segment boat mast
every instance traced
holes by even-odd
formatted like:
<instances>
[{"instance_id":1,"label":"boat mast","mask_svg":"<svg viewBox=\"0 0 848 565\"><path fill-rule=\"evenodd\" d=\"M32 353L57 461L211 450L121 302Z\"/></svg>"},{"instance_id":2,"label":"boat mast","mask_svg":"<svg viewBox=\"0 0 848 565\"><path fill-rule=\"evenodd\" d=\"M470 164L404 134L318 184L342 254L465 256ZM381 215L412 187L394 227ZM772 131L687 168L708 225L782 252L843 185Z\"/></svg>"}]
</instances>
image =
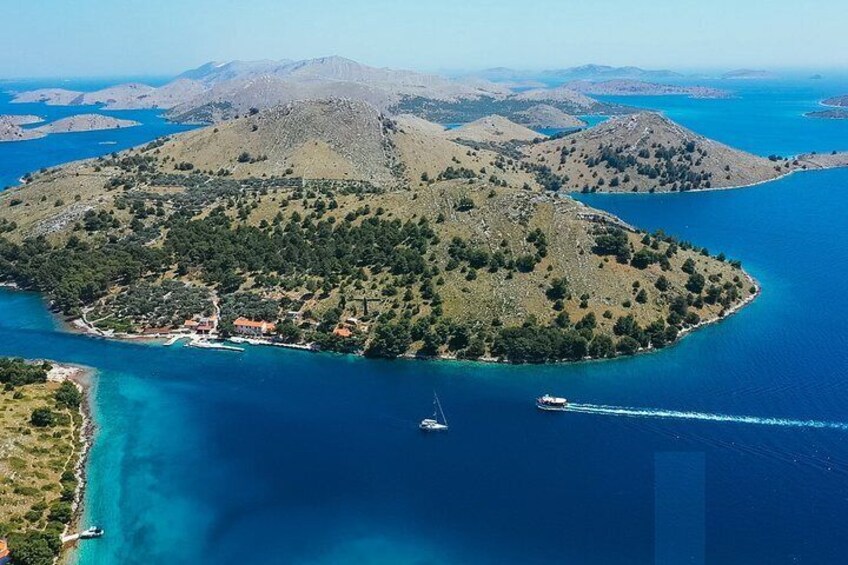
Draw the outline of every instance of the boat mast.
<instances>
[{"instance_id":1,"label":"boat mast","mask_svg":"<svg viewBox=\"0 0 848 565\"><path fill-rule=\"evenodd\" d=\"M438 420L436 417L436 408L438 408L438 411L441 415L443 423L447 426L447 421L442 408L440 402L436 393L434 391L434 418Z\"/></svg>"}]
</instances>

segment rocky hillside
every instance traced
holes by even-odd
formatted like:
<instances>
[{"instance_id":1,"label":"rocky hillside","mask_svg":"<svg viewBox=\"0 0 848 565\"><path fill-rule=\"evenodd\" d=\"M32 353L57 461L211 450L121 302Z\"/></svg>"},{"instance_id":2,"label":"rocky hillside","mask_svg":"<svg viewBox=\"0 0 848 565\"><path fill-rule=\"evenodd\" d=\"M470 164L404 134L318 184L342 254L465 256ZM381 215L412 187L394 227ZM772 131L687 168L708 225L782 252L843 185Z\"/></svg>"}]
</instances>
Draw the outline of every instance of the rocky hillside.
<instances>
[{"instance_id":1,"label":"rocky hillside","mask_svg":"<svg viewBox=\"0 0 848 565\"><path fill-rule=\"evenodd\" d=\"M540 134L524 126L515 123L502 116L492 115L474 121L451 130L445 133L451 138L472 141L490 143L502 143L512 141L521 141L528 142L542 137Z\"/></svg>"},{"instance_id":2,"label":"rocky hillside","mask_svg":"<svg viewBox=\"0 0 848 565\"><path fill-rule=\"evenodd\" d=\"M527 109L516 112L513 117L517 122L528 127L533 128L570 129L575 129L587 126L584 121L557 108L548 104L537 104L527 108Z\"/></svg>"},{"instance_id":3,"label":"rocky hillside","mask_svg":"<svg viewBox=\"0 0 848 565\"><path fill-rule=\"evenodd\" d=\"M755 287L737 264L666 236L641 233L610 215L540 189L531 170L495 151L460 145L418 118L392 120L363 102L309 102L284 106L109 156L32 175L25 186L0 194L0 278L48 293L55 307L73 316L85 311L102 332L179 328L185 319L211 312L213 300L222 307L222 332L232 331L231 321L238 315L276 322L281 341L318 343L322 348L391 357L407 353L471 357L491 356L522 363L612 356L670 344L684 330L715 319L752 296Z\"/></svg>"},{"instance_id":4,"label":"rocky hillside","mask_svg":"<svg viewBox=\"0 0 848 565\"><path fill-rule=\"evenodd\" d=\"M737 150L699 135L655 113L643 112L638 114L613 118L595 127L558 139L530 146L526 150L527 163L547 186L572 191L627 192L665 192L741 186L748 185L774 178L791 170L792 166L788 161L777 162Z\"/></svg>"},{"instance_id":5,"label":"rocky hillside","mask_svg":"<svg viewBox=\"0 0 848 565\"><path fill-rule=\"evenodd\" d=\"M227 63L210 63L183 73L167 84L158 88L139 83L125 83L92 92L85 92L62 89L42 89L17 93L13 102L42 102L53 105L85 105L102 104L108 109L158 108L172 109L170 116L179 121L215 121L236 116L252 108L265 109L296 100L324 98L349 98L365 101L384 109L405 97L422 97L433 100L449 101L486 96L496 97L509 95L509 88L482 80L453 80L438 76L410 71L370 67L342 57L324 57L298 61L235 61Z\"/></svg>"},{"instance_id":6,"label":"rocky hillside","mask_svg":"<svg viewBox=\"0 0 848 565\"><path fill-rule=\"evenodd\" d=\"M554 102L564 102L572 105L579 111L590 112L597 101L566 86L560 86L553 88L544 88L528 90L513 96L517 100L539 102L539 101Z\"/></svg>"}]
</instances>

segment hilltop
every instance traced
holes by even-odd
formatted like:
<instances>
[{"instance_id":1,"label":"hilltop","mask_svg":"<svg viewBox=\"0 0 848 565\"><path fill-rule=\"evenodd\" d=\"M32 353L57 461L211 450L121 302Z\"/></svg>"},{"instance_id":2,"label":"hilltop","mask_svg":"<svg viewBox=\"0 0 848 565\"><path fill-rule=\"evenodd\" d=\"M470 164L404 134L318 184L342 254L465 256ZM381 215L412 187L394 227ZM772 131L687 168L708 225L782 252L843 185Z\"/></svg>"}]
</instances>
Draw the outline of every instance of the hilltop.
<instances>
[{"instance_id":1,"label":"hilltop","mask_svg":"<svg viewBox=\"0 0 848 565\"><path fill-rule=\"evenodd\" d=\"M322 348L390 357L406 354L499 358L521 363L613 356L673 343L682 332L733 311L753 296L757 288L737 263L661 234L644 234L614 217L543 189L525 163L488 148L459 144L419 118L395 120L361 101L308 101L267 110L103 158L76 163L30 176L26 185L0 194L0 277L46 293L56 309L74 318L84 315L94 332L168 331L183 327L183 321L221 311L219 330L226 336L238 316L275 323L279 341L315 344Z\"/></svg>"},{"instance_id":2,"label":"hilltop","mask_svg":"<svg viewBox=\"0 0 848 565\"><path fill-rule=\"evenodd\" d=\"M567 114L555 107L548 104L538 104L528 107L527 109L516 112L513 116L516 121L531 128L542 128L565 129L580 128L586 126L586 122L574 116Z\"/></svg>"},{"instance_id":3,"label":"hilltop","mask_svg":"<svg viewBox=\"0 0 848 565\"><path fill-rule=\"evenodd\" d=\"M538 133L524 126L515 123L500 115L491 115L460 126L447 132L448 136L454 139L491 143L502 143L512 141L521 141L528 142L541 137Z\"/></svg>"},{"instance_id":4,"label":"hilltop","mask_svg":"<svg viewBox=\"0 0 848 565\"><path fill-rule=\"evenodd\" d=\"M737 150L694 133L656 113L643 112L637 114L613 118L595 127L561 138L529 146L525 151L528 161L547 184L573 191L600 192L664 192L742 186L774 178L793 169L789 162L777 162Z\"/></svg>"}]
</instances>

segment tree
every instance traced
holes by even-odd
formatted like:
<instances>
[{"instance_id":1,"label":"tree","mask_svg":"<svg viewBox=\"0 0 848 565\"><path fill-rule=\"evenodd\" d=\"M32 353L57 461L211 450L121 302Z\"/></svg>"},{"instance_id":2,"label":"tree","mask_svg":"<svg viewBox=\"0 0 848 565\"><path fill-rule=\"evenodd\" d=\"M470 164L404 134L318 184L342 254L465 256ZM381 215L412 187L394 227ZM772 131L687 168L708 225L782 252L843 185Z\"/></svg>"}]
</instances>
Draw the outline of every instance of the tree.
<instances>
[{"instance_id":1,"label":"tree","mask_svg":"<svg viewBox=\"0 0 848 565\"><path fill-rule=\"evenodd\" d=\"M302 336L301 330L290 320L285 320L278 323L275 329L281 340L286 343L295 343L300 341Z\"/></svg>"},{"instance_id":2,"label":"tree","mask_svg":"<svg viewBox=\"0 0 848 565\"><path fill-rule=\"evenodd\" d=\"M564 277L552 279L550 287L546 292L546 296L551 300L563 300L568 294L568 280Z\"/></svg>"},{"instance_id":3,"label":"tree","mask_svg":"<svg viewBox=\"0 0 848 565\"><path fill-rule=\"evenodd\" d=\"M379 357L394 358L405 353L409 348L412 342L408 323L401 322L399 323L382 323L376 327L373 339L365 351L365 355L372 357Z\"/></svg>"},{"instance_id":4,"label":"tree","mask_svg":"<svg viewBox=\"0 0 848 565\"><path fill-rule=\"evenodd\" d=\"M35 531L31 531L24 534L12 537L9 541L9 545L14 557L14 563L18 565L52 565L55 557L58 553L59 549L58 545L59 537L45 532Z\"/></svg>"},{"instance_id":5,"label":"tree","mask_svg":"<svg viewBox=\"0 0 848 565\"><path fill-rule=\"evenodd\" d=\"M81 405L82 399L82 395L77 387L69 381L64 381L56 391L54 394L54 399L56 400L57 406L65 408L76 409Z\"/></svg>"},{"instance_id":6,"label":"tree","mask_svg":"<svg viewBox=\"0 0 848 565\"><path fill-rule=\"evenodd\" d=\"M695 294L700 294L703 289L705 285L705 280L704 276L699 273L695 272L690 275L685 286L687 290Z\"/></svg>"},{"instance_id":7,"label":"tree","mask_svg":"<svg viewBox=\"0 0 848 565\"><path fill-rule=\"evenodd\" d=\"M515 262L515 265L518 270L523 273L527 273L533 271L536 263L536 258L532 255L526 254L518 257Z\"/></svg>"},{"instance_id":8,"label":"tree","mask_svg":"<svg viewBox=\"0 0 848 565\"><path fill-rule=\"evenodd\" d=\"M595 336L589 345L589 355L594 358L603 358L612 357L615 353L615 347L612 339L609 335L601 334Z\"/></svg>"},{"instance_id":9,"label":"tree","mask_svg":"<svg viewBox=\"0 0 848 565\"><path fill-rule=\"evenodd\" d=\"M625 336L620 339L616 345L617 351L625 355L631 355L635 354L638 350L640 346L639 342L633 338L629 336Z\"/></svg>"},{"instance_id":10,"label":"tree","mask_svg":"<svg viewBox=\"0 0 848 565\"><path fill-rule=\"evenodd\" d=\"M50 427L56 425L56 416L49 408L41 407L33 410L31 414L30 422L33 426L40 427Z\"/></svg>"},{"instance_id":11,"label":"tree","mask_svg":"<svg viewBox=\"0 0 848 565\"><path fill-rule=\"evenodd\" d=\"M655 287L659 290L663 292L667 291L670 287L670 284L668 280L664 275L660 275L660 276L655 283Z\"/></svg>"},{"instance_id":12,"label":"tree","mask_svg":"<svg viewBox=\"0 0 848 565\"><path fill-rule=\"evenodd\" d=\"M682 266L682 271L688 274L691 274L695 272L695 261L691 258L687 258L684 262Z\"/></svg>"}]
</instances>

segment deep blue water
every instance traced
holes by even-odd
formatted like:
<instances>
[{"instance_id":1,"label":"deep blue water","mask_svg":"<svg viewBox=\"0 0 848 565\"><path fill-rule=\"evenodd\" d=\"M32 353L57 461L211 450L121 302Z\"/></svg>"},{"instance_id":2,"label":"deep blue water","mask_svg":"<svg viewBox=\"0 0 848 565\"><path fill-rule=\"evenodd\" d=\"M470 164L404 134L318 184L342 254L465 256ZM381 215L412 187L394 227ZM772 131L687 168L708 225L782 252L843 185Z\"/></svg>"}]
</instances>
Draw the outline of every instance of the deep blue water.
<instances>
[{"instance_id":1,"label":"deep blue water","mask_svg":"<svg viewBox=\"0 0 848 565\"><path fill-rule=\"evenodd\" d=\"M660 228L739 259L763 283L763 296L737 315L693 334L671 349L626 360L547 367L509 367L437 362L386 362L258 348L239 354L108 342L60 332L36 295L0 291L0 353L87 363L100 369L94 396L99 431L90 462L86 520L107 527L107 537L83 546L81 564L184 563L235 559L243 563L653 563L655 556L674 555L673 563L842 563L848 550L848 430L679 419L617 417L610 414L543 414L533 409L532 398L548 390L588 404L847 423L848 319L848 170L798 174L760 187L733 191L663 195L584 196L580 199L649 229ZM782 109L788 99L795 108L807 84L770 93L753 86L756 100L694 101L676 97L640 100L648 107L661 108L696 130L759 153L796 152L821 146L848 150L848 122L825 126ZM429 413L432 390L437 389L452 428L445 436L421 436L416 422ZM759 108L759 120L733 121L746 108Z\"/></svg>"},{"instance_id":2,"label":"deep blue water","mask_svg":"<svg viewBox=\"0 0 848 565\"><path fill-rule=\"evenodd\" d=\"M13 104L11 92L47 87L57 87L75 90L90 91L105 87L116 82L101 80L70 80L58 82L33 80L29 81L0 81L0 114L28 114L37 115L47 122L82 113L100 113L122 119L128 119L140 122L143 126L120 129L52 135L28 141L0 143L0 189L18 184L20 178L28 172L33 172L43 167L50 167L74 160L95 157L138 145L158 137L187 130L192 127L169 123L161 117L161 110L104 110L98 106L49 106L41 103L31 104ZM148 84L158 84L161 80L143 80ZM39 127L43 122L24 127Z\"/></svg>"}]
</instances>

